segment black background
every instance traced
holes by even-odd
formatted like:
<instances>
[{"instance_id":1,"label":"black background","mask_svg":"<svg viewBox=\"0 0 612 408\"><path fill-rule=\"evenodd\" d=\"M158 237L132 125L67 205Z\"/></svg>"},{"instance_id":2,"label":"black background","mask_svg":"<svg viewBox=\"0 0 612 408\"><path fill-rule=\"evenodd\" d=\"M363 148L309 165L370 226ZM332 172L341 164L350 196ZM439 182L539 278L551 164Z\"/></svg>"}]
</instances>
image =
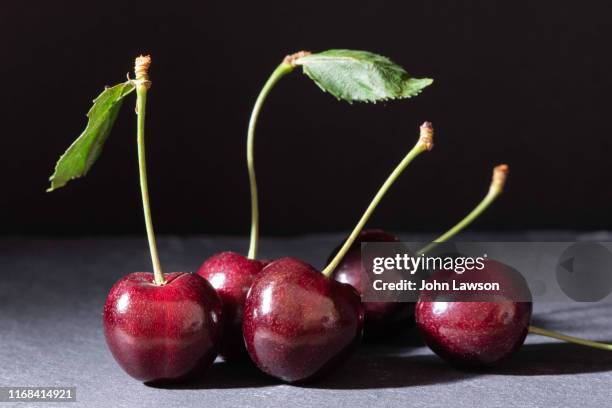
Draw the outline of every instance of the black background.
<instances>
[{"instance_id":1,"label":"black background","mask_svg":"<svg viewBox=\"0 0 612 408\"><path fill-rule=\"evenodd\" d=\"M431 119L436 129L436 149L418 158L388 194L370 224L395 230L436 231L446 229L475 205L487 191L492 166L505 161L512 169L506 194L474 225L475 229L530 229L549 228L604 229L612 227L609 151L612 147L609 97L612 86L610 3L605 1L571 2L547 1L324 1L299 2L166 2L162 5L133 2L4 2L0 16L2 94L0 148L2 176L0 234L110 234L143 232L136 163L135 122L131 100L125 105L104 152L88 177L53 193L44 193L54 162L83 129L91 100L106 86L123 81L137 53L153 54L147 129L149 175L155 223L161 233L247 234L250 216L247 177L244 161L247 121L254 99L267 77L285 54L304 49L318 51L333 48L365 49L389 56L415 76L435 78L435 83L415 99L372 105L349 105L323 93L298 71L280 82L271 95L260 118L256 143L256 158L260 186L263 235L350 230L387 174L415 142L420 122Z\"/></svg>"}]
</instances>

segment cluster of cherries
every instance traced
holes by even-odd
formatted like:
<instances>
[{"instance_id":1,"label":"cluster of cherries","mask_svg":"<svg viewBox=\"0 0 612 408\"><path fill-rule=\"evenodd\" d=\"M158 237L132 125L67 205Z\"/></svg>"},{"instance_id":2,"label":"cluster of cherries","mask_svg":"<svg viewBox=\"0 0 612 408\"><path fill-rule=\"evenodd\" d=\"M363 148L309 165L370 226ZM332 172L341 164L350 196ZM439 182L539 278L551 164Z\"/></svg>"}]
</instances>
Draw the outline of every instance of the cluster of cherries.
<instances>
[{"instance_id":1,"label":"cluster of cherries","mask_svg":"<svg viewBox=\"0 0 612 408\"><path fill-rule=\"evenodd\" d=\"M196 273L175 272L163 274L159 263L148 203L143 148L139 149L142 194L154 272L136 272L123 277L111 289L104 307L103 322L106 341L116 361L132 377L145 382L170 382L183 381L202 375L219 355L229 362L250 359L264 372L283 381L291 383L313 380L330 371L343 362L360 343L364 334L372 337L391 329L416 323L423 340L438 355L454 364L468 366L493 364L509 356L520 348L530 328L532 305L530 301L514 301L530 292L525 280L514 269L490 259L483 270L473 272L471 278L479 281L502 282L503 291L492 302L438 299L436 293L422 293L417 303L380 302L362 303L361 294L366 284L361 263L361 242L397 242L399 238L380 230L363 230L364 225L389 187L415 157L433 147L433 128L427 121L421 127L418 141L385 182L349 237L332 254L326 268L320 271L299 259L287 257L271 261L256 259L258 213L254 212L249 256L225 251L207 259ZM502 191L508 168L502 165L496 167L489 193L474 211L447 233L433 243L446 241L476 218ZM149 56L136 59L136 78L139 148L143 136L146 93L150 86L148 76ZM248 151L253 208L257 205L251 145ZM439 281L452 279L448 272L442 271L428 277ZM250 131L249 144L254 140Z\"/></svg>"},{"instance_id":2,"label":"cluster of cherries","mask_svg":"<svg viewBox=\"0 0 612 408\"><path fill-rule=\"evenodd\" d=\"M486 268L471 277L479 281L512 282L503 285L505 292L494 302L436 301L435 294L423 293L417 304L392 302L362 303L360 298L362 271L361 263L350 262L360 253L360 246L353 244L348 258L330 278L300 259L288 257L270 262L251 259L234 252L225 252L214 255L203 263L197 274L183 273L167 273L165 285L154 285L152 273L132 273L113 286L104 310L105 333L110 348L119 364L132 376L143 381L178 380L199 374L212 363L218 352L227 362L250 358L263 372L287 382L300 382L316 378L342 363L361 341L363 330L371 337L403 324L408 327L414 315L422 338L438 355L457 365L470 366L494 363L518 351L529 329L532 303L512 301L519 295L511 291L529 291L521 276L511 268L494 261L487 261ZM358 242L394 242L398 238L379 230L361 232ZM442 271L429 278L444 281L452 277Z\"/></svg>"}]
</instances>

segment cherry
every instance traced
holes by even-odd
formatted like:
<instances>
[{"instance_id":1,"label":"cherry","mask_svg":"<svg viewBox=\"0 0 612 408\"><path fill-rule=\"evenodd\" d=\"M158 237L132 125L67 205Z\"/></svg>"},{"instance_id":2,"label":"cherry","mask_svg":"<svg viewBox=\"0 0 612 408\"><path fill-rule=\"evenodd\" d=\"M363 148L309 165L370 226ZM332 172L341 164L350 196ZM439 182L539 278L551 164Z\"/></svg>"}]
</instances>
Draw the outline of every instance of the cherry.
<instances>
[{"instance_id":1,"label":"cherry","mask_svg":"<svg viewBox=\"0 0 612 408\"><path fill-rule=\"evenodd\" d=\"M141 381L152 382L177 381L193 377L201 373L212 364L216 357L221 336L221 304L214 290L206 280L195 274L177 272L165 274L166 283L162 285L155 284L153 273L136 272L125 276L114 285L107 298L104 308L103 320L105 337L109 348L118 364L131 376Z\"/></svg>"},{"instance_id":2,"label":"cherry","mask_svg":"<svg viewBox=\"0 0 612 408\"><path fill-rule=\"evenodd\" d=\"M576 344L608 351L612 351L612 345L566 335L530 325L532 310L531 293L526 281L518 271L497 261L487 260L484 269L471 271L458 275L451 271L437 271L427 281L449 282L453 279L460 282L497 282L500 286L500 290L492 294L480 291L460 292L437 290L428 290L422 291L416 305L415 312L417 326L424 341L435 353L452 364L462 367L476 367L493 365L511 356L520 349L528 333L549 337Z\"/></svg>"},{"instance_id":3,"label":"cherry","mask_svg":"<svg viewBox=\"0 0 612 408\"><path fill-rule=\"evenodd\" d=\"M250 357L261 370L286 382L301 382L320 377L346 359L350 352L361 339L365 312L358 292L350 285L329 278L352 246L369 218L388 189L415 157L433 147L433 130L430 123L426 122L421 127L419 140L394 170L379 190L348 238L325 269L320 272L308 264L294 258L284 258L270 263L256 276L245 300L243 323L244 340Z\"/></svg>"},{"instance_id":4,"label":"cherry","mask_svg":"<svg viewBox=\"0 0 612 408\"><path fill-rule=\"evenodd\" d=\"M216 254L206 260L199 268L198 274L208 280L218 292L223 304L225 325L224 329L223 342L220 353L225 360L238 360L247 357L242 331L242 320L245 296L252 283L254 278L269 261L257 260L259 237L259 208L257 182L254 161L254 151L255 131L258 118L263 105L271 90L280 79L295 69L294 59L307 54L300 52L286 58L274 71L258 95L251 113L248 127L246 145L246 161L249 179L251 214L250 243L247 257L234 252L224 252Z\"/></svg>"},{"instance_id":5,"label":"cherry","mask_svg":"<svg viewBox=\"0 0 612 408\"><path fill-rule=\"evenodd\" d=\"M365 314L365 328L364 335L366 339L370 339L382 336L392 329L398 329L413 315L414 303L386 302L364 302ZM361 258L361 243L368 242L399 242L398 237L379 229L369 229L361 232L343 259L333 273L332 276L337 281L350 284L361 294L364 289L362 278L365 273L363 269ZM332 252L328 263L333 257L339 250L340 246Z\"/></svg>"},{"instance_id":6,"label":"cherry","mask_svg":"<svg viewBox=\"0 0 612 408\"><path fill-rule=\"evenodd\" d=\"M405 326L413 319L415 303L411 302L364 302L366 312L365 323L365 339L374 339L387 335L391 331ZM336 280L353 285L362 294L364 290L364 284L370 284L362 282L362 278L365 274L361 260L361 243L368 242L399 242L398 238L393 235L382 230L375 229L362 231L332 275ZM492 180L488 193L480 203L463 219L451 229L436 239L430 244L417 252L422 253L430 252L437 244L447 241L473 222L486 208L493 203L503 190L508 171L508 166L504 164L494 167ZM337 248L331 256L338 252Z\"/></svg>"},{"instance_id":7,"label":"cherry","mask_svg":"<svg viewBox=\"0 0 612 408\"><path fill-rule=\"evenodd\" d=\"M152 84L147 73L152 60L149 56L139 56L135 62L135 79L107 89L94 102L94 106L88 113L90 120L85 131L58 161L50 190L63 186L70 180L84 175L96 159L121 105L121 100L131 92L136 91L138 165L145 224L154 273L139 272L130 274L119 280L110 291L105 304L103 316L104 332L108 346L119 365L130 375L137 379L148 382L177 381L199 374L214 361L219 347L222 325L221 302L212 286L204 279L198 275L176 272L165 275L162 270L158 253L149 200L144 136L147 93Z\"/></svg>"},{"instance_id":8,"label":"cherry","mask_svg":"<svg viewBox=\"0 0 612 408\"><path fill-rule=\"evenodd\" d=\"M500 284L500 291L486 297L483 293L468 292L422 291L416 305L415 316L418 329L425 343L439 356L457 366L477 366L494 364L512 355L521 347L528 332L532 311L532 302L519 300L530 300L531 296L527 283L518 271L497 261L487 260L484 269L480 270L475 269L459 275L451 271L442 270L433 274L427 281L450 282L454 280L464 282L496 282Z\"/></svg>"},{"instance_id":9,"label":"cherry","mask_svg":"<svg viewBox=\"0 0 612 408\"><path fill-rule=\"evenodd\" d=\"M242 324L244 304L246 295L256 276L268 262L248 258L235 252L222 252L211 257L203 263L197 273L208 281L217 292L222 302L224 323L223 332L223 342L221 347L220 354L225 360L238 360L248 356L244 343L242 332Z\"/></svg>"},{"instance_id":10,"label":"cherry","mask_svg":"<svg viewBox=\"0 0 612 408\"><path fill-rule=\"evenodd\" d=\"M343 361L360 341L362 332L364 312L359 295L353 287L327 278L313 267L295 258L282 258L269 264L254 281L245 302L243 331L246 346L252 359L261 370L286 382L295 382L304 381L321 376Z\"/></svg>"}]
</instances>

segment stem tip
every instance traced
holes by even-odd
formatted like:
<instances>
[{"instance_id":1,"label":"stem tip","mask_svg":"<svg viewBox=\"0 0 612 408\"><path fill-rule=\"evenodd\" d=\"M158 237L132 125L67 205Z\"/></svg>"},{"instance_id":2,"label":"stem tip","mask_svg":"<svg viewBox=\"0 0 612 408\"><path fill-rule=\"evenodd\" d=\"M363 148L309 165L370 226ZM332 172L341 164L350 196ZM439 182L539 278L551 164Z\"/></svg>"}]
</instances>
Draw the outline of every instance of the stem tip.
<instances>
[{"instance_id":1,"label":"stem tip","mask_svg":"<svg viewBox=\"0 0 612 408\"><path fill-rule=\"evenodd\" d=\"M431 122L425 121L420 127L420 132L419 143L423 145L427 151L432 150L434 146L433 141L433 126Z\"/></svg>"},{"instance_id":2,"label":"stem tip","mask_svg":"<svg viewBox=\"0 0 612 408\"><path fill-rule=\"evenodd\" d=\"M135 59L135 64L134 68L135 76L135 80L143 84L149 88L151 84L149 80L148 71L152 61L150 55L145 56L141 55Z\"/></svg>"},{"instance_id":3,"label":"stem tip","mask_svg":"<svg viewBox=\"0 0 612 408\"><path fill-rule=\"evenodd\" d=\"M497 190L502 191L504 187L509 171L509 166L505 164L501 164L496 166L493 171L493 175L491 184L491 188Z\"/></svg>"},{"instance_id":4,"label":"stem tip","mask_svg":"<svg viewBox=\"0 0 612 408\"><path fill-rule=\"evenodd\" d=\"M300 51L293 54L289 55L288 55L284 58L283 63L292 66L290 67L295 67L297 64L298 66L297 61L301 58L312 54L308 51Z\"/></svg>"}]
</instances>

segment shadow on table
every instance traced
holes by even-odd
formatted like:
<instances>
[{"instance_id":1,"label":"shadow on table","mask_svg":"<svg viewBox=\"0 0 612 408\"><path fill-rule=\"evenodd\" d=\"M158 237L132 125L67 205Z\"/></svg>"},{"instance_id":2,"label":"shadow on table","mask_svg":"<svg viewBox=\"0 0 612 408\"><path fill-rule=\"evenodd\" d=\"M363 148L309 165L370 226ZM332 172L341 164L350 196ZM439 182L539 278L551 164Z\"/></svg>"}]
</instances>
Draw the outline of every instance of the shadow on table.
<instances>
[{"instance_id":1,"label":"shadow on table","mask_svg":"<svg viewBox=\"0 0 612 408\"><path fill-rule=\"evenodd\" d=\"M364 345L342 366L332 373L315 382L295 385L300 387L318 389L366 389L399 388L457 382L480 376L495 375L529 376L542 375L563 375L612 371L612 352L565 343L525 344L520 351L507 360L494 367L469 370L456 368L434 355L410 355L416 349L396 346ZM267 387L283 383L264 374L251 362L235 363L228 363L221 361L215 363L203 378L193 382L161 386L155 385L150 386L177 389L222 389Z\"/></svg>"},{"instance_id":2,"label":"shadow on table","mask_svg":"<svg viewBox=\"0 0 612 408\"><path fill-rule=\"evenodd\" d=\"M269 386L279 384L277 380L262 373L254 364L249 361L234 363L228 363L224 361L218 361L211 366L203 377L186 383L155 385L157 384L146 384L154 388L177 389L221 389L244 388L252 388Z\"/></svg>"},{"instance_id":3,"label":"shadow on table","mask_svg":"<svg viewBox=\"0 0 612 408\"><path fill-rule=\"evenodd\" d=\"M335 373L314 384L305 384L311 388L348 389L392 388L449 383L461 381L480 376L501 375L520 376L563 375L612 371L612 352L566 343L525 344L519 352L497 366L478 369L459 369L450 365L435 355L405 355L407 349L395 349L399 355L393 355L392 349L386 352L367 346L365 352L356 355Z\"/></svg>"},{"instance_id":4,"label":"shadow on table","mask_svg":"<svg viewBox=\"0 0 612 408\"><path fill-rule=\"evenodd\" d=\"M326 389L361 389L394 388L451 382L467 378L474 375L459 371L449 366L435 356L414 356L396 355L386 352L380 352L378 347L365 346L361 349L341 367L319 380L310 383L294 385L300 387ZM191 382L175 384L147 384L151 387L171 389L222 389L263 387L284 384L278 380L264 374L253 363L228 363L221 361L214 364L203 378Z\"/></svg>"},{"instance_id":5,"label":"shadow on table","mask_svg":"<svg viewBox=\"0 0 612 408\"><path fill-rule=\"evenodd\" d=\"M545 343L543 344L528 344L523 346L520 351L497 367L492 368L486 371L493 374L525 376L536 375L555 375L589 373L612 371L612 352L566 343Z\"/></svg>"},{"instance_id":6,"label":"shadow on table","mask_svg":"<svg viewBox=\"0 0 612 408\"><path fill-rule=\"evenodd\" d=\"M379 353L368 353L364 355L355 355L343 366L333 373L312 384L304 384L303 387L325 389L364 389L397 388L447 383L461 381L477 375L477 373L462 372L449 365L434 355L418 356L385 354Z\"/></svg>"}]
</instances>

